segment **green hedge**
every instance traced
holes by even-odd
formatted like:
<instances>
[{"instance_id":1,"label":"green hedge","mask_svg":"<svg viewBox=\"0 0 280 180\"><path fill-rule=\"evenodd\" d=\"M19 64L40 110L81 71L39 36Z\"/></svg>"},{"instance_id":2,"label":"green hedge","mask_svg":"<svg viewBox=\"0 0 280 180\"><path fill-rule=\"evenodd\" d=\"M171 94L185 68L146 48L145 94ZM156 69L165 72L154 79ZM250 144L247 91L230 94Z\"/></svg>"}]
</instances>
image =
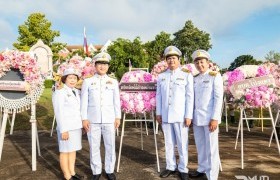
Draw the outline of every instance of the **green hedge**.
<instances>
[{"instance_id":1,"label":"green hedge","mask_svg":"<svg viewBox=\"0 0 280 180\"><path fill-rule=\"evenodd\" d=\"M50 79L48 79L44 81L44 84L45 88L52 88L52 86L54 83L54 81Z\"/></svg>"}]
</instances>

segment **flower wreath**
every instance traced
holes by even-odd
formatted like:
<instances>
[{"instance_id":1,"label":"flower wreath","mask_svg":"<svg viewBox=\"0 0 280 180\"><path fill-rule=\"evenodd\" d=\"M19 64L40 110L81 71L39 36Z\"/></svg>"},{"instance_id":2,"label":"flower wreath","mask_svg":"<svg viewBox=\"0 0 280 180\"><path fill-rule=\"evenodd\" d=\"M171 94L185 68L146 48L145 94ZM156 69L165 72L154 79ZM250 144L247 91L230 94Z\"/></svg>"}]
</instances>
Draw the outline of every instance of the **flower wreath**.
<instances>
[{"instance_id":1,"label":"flower wreath","mask_svg":"<svg viewBox=\"0 0 280 180\"><path fill-rule=\"evenodd\" d=\"M26 93L30 95L31 94L43 83L44 79L41 73L39 65L38 66L37 61L32 53L28 52L23 52L15 50L12 50L8 51L4 51L4 52L0 54L0 78L6 75L6 71L7 72L11 70L11 68L18 69L23 75L25 82L27 82L26 89Z\"/></svg>"},{"instance_id":2,"label":"flower wreath","mask_svg":"<svg viewBox=\"0 0 280 180\"><path fill-rule=\"evenodd\" d=\"M260 85L262 86L248 88L243 90L238 90L240 91L236 92L237 95L234 100L238 105L249 108L267 107L271 105L277 98L277 96L274 88L271 84L270 86L264 85ZM226 82L225 92L230 93L230 89L232 85L236 82L255 77L260 77L265 76L270 74L270 70L267 66L263 65L257 66L259 65L243 65L230 72L225 73L223 77Z\"/></svg>"},{"instance_id":3,"label":"flower wreath","mask_svg":"<svg viewBox=\"0 0 280 180\"><path fill-rule=\"evenodd\" d=\"M60 88L64 86L62 86L61 78L65 69L72 68L76 70L81 73L81 78L78 82L76 88L80 89L82 84L83 80L92 76L95 72L94 63L91 63L91 59L90 58L86 58L84 59L80 56L76 56L78 55L74 56L65 62L61 64L60 65L58 68L57 73L53 73L54 79L55 82L56 80L56 88Z\"/></svg>"},{"instance_id":4,"label":"flower wreath","mask_svg":"<svg viewBox=\"0 0 280 180\"><path fill-rule=\"evenodd\" d=\"M132 114L150 112L155 109L156 105L156 101L155 96L156 96L156 92L120 92L121 106L121 110L126 113L130 113ZM133 71L127 72L123 75L120 82L123 83L123 82L127 83L128 82L135 83L152 82L156 82L156 80L150 73L140 70L136 70L138 71Z\"/></svg>"}]
</instances>

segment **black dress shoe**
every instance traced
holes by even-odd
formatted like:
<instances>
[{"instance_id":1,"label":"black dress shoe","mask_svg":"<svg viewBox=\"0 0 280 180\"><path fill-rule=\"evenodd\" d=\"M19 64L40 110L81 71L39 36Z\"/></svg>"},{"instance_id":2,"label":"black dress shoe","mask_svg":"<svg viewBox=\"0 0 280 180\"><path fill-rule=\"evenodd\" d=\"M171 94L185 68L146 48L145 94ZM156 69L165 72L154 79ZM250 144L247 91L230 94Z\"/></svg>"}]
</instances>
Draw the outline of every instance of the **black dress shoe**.
<instances>
[{"instance_id":1,"label":"black dress shoe","mask_svg":"<svg viewBox=\"0 0 280 180\"><path fill-rule=\"evenodd\" d=\"M194 171L196 172L189 173L189 177L192 178L197 178L202 177L206 175L205 173L200 173L202 172Z\"/></svg>"},{"instance_id":2,"label":"black dress shoe","mask_svg":"<svg viewBox=\"0 0 280 180\"><path fill-rule=\"evenodd\" d=\"M189 177L188 173L184 173L180 172L180 176L181 180L188 180L189 178Z\"/></svg>"},{"instance_id":3,"label":"black dress shoe","mask_svg":"<svg viewBox=\"0 0 280 180\"><path fill-rule=\"evenodd\" d=\"M109 173L111 174L106 174L108 180L116 180L116 177L114 173Z\"/></svg>"},{"instance_id":4,"label":"black dress shoe","mask_svg":"<svg viewBox=\"0 0 280 180\"><path fill-rule=\"evenodd\" d=\"M98 175L93 175L92 180L99 180L99 179L101 176L101 174L96 174Z\"/></svg>"},{"instance_id":5,"label":"black dress shoe","mask_svg":"<svg viewBox=\"0 0 280 180\"><path fill-rule=\"evenodd\" d=\"M160 177L163 178L165 178L172 174L173 174L177 171L172 171L167 169L165 170L160 173Z\"/></svg>"},{"instance_id":6,"label":"black dress shoe","mask_svg":"<svg viewBox=\"0 0 280 180\"><path fill-rule=\"evenodd\" d=\"M84 176L82 176L76 173L76 174L72 176L72 179L76 180L80 180L84 178Z\"/></svg>"}]
</instances>

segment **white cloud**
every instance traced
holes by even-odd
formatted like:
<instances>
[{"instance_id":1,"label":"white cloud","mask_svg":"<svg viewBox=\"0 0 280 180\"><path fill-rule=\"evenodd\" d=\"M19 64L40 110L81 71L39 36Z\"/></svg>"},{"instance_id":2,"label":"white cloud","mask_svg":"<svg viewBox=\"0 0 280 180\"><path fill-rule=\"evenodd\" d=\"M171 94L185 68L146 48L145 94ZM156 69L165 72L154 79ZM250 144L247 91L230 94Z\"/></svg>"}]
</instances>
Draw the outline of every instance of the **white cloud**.
<instances>
[{"instance_id":1,"label":"white cloud","mask_svg":"<svg viewBox=\"0 0 280 180\"><path fill-rule=\"evenodd\" d=\"M280 0L234 0L199 0L195 1L191 0L143 0L139 1L133 0L73 0L63 1L51 0L31 1L0 1L1 10L0 15L0 50L7 46L11 47L18 35L11 32L16 32L19 24L20 25L25 21L30 13L35 12L40 12L45 13L47 18L53 23L53 29L61 31L61 37L57 39L70 44L82 43L83 26L87 26L87 35L90 42L99 43L105 43L107 39L115 39L118 37L133 39L139 35L143 41L151 40L161 31L165 31L169 33L174 33L184 26L184 23L189 19L193 21L196 26L205 31L210 33L215 45L216 37L226 36L234 32L228 31L233 27L243 20L255 13L264 9L275 6L280 6Z\"/></svg>"},{"instance_id":2,"label":"white cloud","mask_svg":"<svg viewBox=\"0 0 280 180\"><path fill-rule=\"evenodd\" d=\"M57 21L71 27L78 27L84 24L97 28L101 31L106 28L114 30L121 30L124 32L134 30L144 33L150 33L146 30L153 29L171 31L173 32L181 28L187 19L191 19L199 26L210 32L214 32L225 29L233 25L247 16L260 9L280 4L280 0L246 0L248 1L238 0L234 1L228 0L214 0L210 1L204 0L179 0L175 1L161 0L156 1L144 0L139 1L127 0L100 0L96 1L88 0L82 0L78 1L74 0L63 1L49 0L43 1L35 1L31 3L24 1L8 1L0 3L0 7L5 7L1 12L2 16L12 16L26 19L29 13L39 11L45 13L54 23Z\"/></svg>"}]
</instances>

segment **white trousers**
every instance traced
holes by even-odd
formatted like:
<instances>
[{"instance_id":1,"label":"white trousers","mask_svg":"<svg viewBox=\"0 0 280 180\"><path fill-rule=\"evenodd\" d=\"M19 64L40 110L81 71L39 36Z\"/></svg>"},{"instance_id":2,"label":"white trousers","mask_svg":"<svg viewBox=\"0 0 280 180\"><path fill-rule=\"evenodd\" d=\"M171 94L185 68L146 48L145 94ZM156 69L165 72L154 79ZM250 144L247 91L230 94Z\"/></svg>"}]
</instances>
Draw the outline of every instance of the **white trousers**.
<instances>
[{"instance_id":1,"label":"white trousers","mask_svg":"<svg viewBox=\"0 0 280 180\"><path fill-rule=\"evenodd\" d=\"M194 135L197 150L198 156L198 167L197 171L203 173L205 172L207 176L208 180L216 180L218 179L219 171L219 161L220 163L219 155L218 134L218 128L213 132L209 132L209 126L199 126L193 125Z\"/></svg>"},{"instance_id":2,"label":"white trousers","mask_svg":"<svg viewBox=\"0 0 280 180\"><path fill-rule=\"evenodd\" d=\"M188 161L188 134L189 128L185 126L185 123L165 123L163 122L162 126L164 133L165 144L166 162L166 169L174 171L177 167L175 153L175 147L177 144L177 148L179 155L179 160L178 169L179 171L184 173L188 173L188 167L187 169Z\"/></svg>"},{"instance_id":3,"label":"white trousers","mask_svg":"<svg viewBox=\"0 0 280 180\"><path fill-rule=\"evenodd\" d=\"M105 148L105 169L106 173L113 173L114 171L115 163L116 159L115 148L115 130L114 125L115 124L112 123L108 124L90 124L90 130L87 134L90 147L90 163L93 174L94 175L101 174L102 170L102 165L100 152L101 136L102 134Z\"/></svg>"}]
</instances>

